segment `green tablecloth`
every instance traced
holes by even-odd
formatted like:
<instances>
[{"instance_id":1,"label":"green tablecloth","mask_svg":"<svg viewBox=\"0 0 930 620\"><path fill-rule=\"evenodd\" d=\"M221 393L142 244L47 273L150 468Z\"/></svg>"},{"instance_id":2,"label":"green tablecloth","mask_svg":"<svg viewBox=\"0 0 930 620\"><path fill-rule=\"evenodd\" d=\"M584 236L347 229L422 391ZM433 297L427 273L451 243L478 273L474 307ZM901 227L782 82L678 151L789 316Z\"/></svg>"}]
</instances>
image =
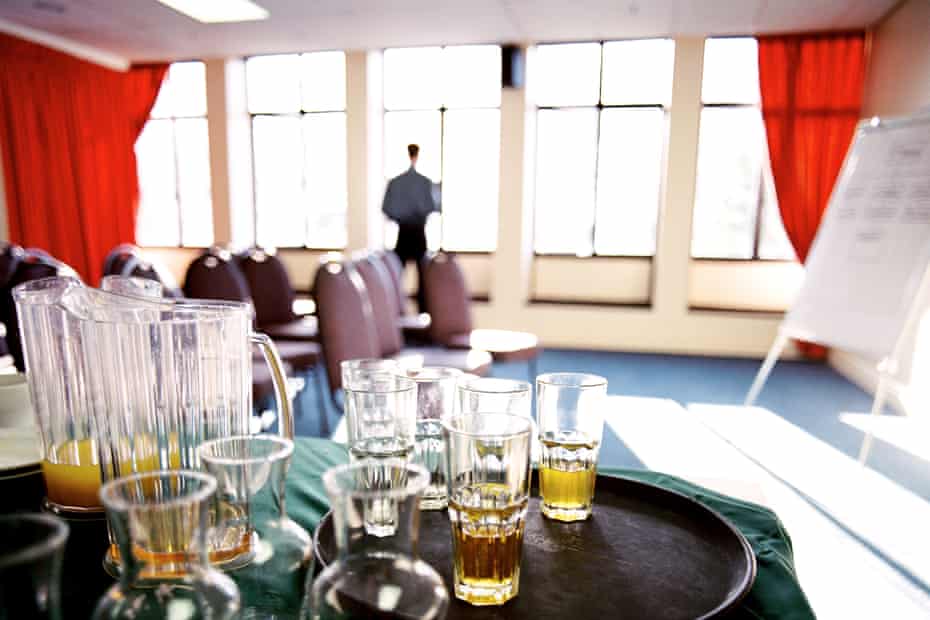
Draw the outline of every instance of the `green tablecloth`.
<instances>
[{"instance_id":1,"label":"green tablecloth","mask_svg":"<svg viewBox=\"0 0 930 620\"><path fill-rule=\"evenodd\" d=\"M619 469L599 469L600 474L628 477L675 491L697 500L729 519L748 539L756 556L758 567L757 577L750 592L737 611L728 617L740 619L756 619L805 620L815 616L798 582L794 567L791 540L777 516L767 508L722 495L672 476L650 471ZM330 466L347 462L347 453L344 446L326 440L298 438L287 482L287 505L289 516L312 532L329 507L322 484L321 475Z\"/></svg>"}]
</instances>

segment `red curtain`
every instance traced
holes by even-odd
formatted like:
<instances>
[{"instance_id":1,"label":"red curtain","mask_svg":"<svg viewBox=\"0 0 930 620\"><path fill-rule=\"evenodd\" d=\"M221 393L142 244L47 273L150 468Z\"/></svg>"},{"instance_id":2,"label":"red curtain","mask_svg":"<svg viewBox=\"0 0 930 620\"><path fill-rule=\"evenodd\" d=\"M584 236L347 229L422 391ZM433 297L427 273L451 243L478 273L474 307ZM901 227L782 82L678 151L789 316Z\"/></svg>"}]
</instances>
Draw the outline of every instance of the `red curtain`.
<instances>
[{"instance_id":1,"label":"red curtain","mask_svg":"<svg viewBox=\"0 0 930 620\"><path fill-rule=\"evenodd\" d=\"M800 261L805 261L853 135L860 114L867 55L865 33L857 32L811 35L765 36L758 39L759 73L762 109L779 208L786 232ZM798 343L801 353L810 358L823 359L827 350L811 343Z\"/></svg>"},{"instance_id":2,"label":"red curtain","mask_svg":"<svg viewBox=\"0 0 930 620\"><path fill-rule=\"evenodd\" d=\"M865 33L841 33L843 34L768 36L758 38L759 72L762 109L779 207L786 231L800 260L805 261L860 115L866 60Z\"/></svg>"},{"instance_id":3,"label":"red curtain","mask_svg":"<svg viewBox=\"0 0 930 620\"><path fill-rule=\"evenodd\" d=\"M0 34L0 148L3 158L7 213L11 242L42 248L76 269L89 283L96 284L100 277L105 256L117 244L134 241L138 186L134 146L157 96L167 65L137 66L126 72L114 71L8 35Z\"/></svg>"}]
</instances>

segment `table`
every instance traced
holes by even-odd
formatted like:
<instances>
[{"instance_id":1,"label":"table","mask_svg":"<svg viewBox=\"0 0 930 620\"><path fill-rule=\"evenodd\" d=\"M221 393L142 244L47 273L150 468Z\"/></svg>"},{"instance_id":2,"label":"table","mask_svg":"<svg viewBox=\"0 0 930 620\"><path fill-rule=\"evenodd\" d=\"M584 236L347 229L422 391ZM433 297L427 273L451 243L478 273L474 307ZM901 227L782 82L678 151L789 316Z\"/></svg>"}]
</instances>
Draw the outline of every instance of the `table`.
<instances>
[{"instance_id":1,"label":"table","mask_svg":"<svg viewBox=\"0 0 930 620\"><path fill-rule=\"evenodd\" d=\"M803 620L815 617L799 583L795 571L790 537L775 513L762 506L723 495L675 477L652 471L603 468L598 473L632 478L678 492L703 503L728 519L744 534L751 545L757 559L758 573L752 589L737 611L727 618L742 619L756 619ZM328 509L328 503L321 480L322 473L330 466L347 462L348 458L345 446L328 440L298 438L287 482L287 504L289 516L311 532Z\"/></svg>"}]
</instances>

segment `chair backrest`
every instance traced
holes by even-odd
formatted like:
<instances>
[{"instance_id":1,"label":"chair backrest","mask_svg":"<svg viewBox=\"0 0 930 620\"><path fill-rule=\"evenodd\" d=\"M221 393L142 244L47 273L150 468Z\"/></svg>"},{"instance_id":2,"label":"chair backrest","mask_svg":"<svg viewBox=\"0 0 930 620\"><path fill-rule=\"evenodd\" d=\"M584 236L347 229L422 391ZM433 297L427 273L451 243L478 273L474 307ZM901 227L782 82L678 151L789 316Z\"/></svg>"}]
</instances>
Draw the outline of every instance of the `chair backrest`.
<instances>
[{"instance_id":1,"label":"chair backrest","mask_svg":"<svg viewBox=\"0 0 930 620\"><path fill-rule=\"evenodd\" d=\"M114 248L109 252L104 260L103 271L102 276L116 275L119 276L126 275L127 267L138 261L141 255L141 250L136 246L132 244L120 244Z\"/></svg>"},{"instance_id":2,"label":"chair backrest","mask_svg":"<svg viewBox=\"0 0 930 620\"><path fill-rule=\"evenodd\" d=\"M39 279L57 276L68 276L77 277L76 273L71 267L40 250L27 249L18 264L14 272L6 284L0 287L0 319L6 327L6 338L8 349L14 360L17 369L21 372L25 371L24 363L18 326L18 319L12 293L13 288L20 284Z\"/></svg>"},{"instance_id":3,"label":"chair backrest","mask_svg":"<svg viewBox=\"0 0 930 620\"><path fill-rule=\"evenodd\" d=\"M357 258L353 262L365 285L372 308L374 324L377 332L380 348L380 357L389 357L399 352L403 345L403 334L397 322L398 312L396 305L396 299L393 293L391 279L386 268L380 260L373 256L365 255Z\"/></svg>"},{"instance_id":4,"label":"chair backrest","mask_svg":"<svg viewBox=\"0 0 930 620\"><path fill-rule=\"evenodd\" d=\"M19 264L25 256L25 252L21 246L15 244L5 243L0 254L0 287L9 282Z\"/></svg>"},{"instance_id":5,"label":"chair backrest","mask_svg":"<svg viewBox=\"0 0 930 620\"><path fill-rule=\"evenodd\" d=\"M431 314L430 335L436 343L448 343L451 337L462 334L466 334L472 331L471 300L462 270L452 254L440 252L424 258L424 282L426 302Z\"/></svg>"},{"instance_id":6,"label":"chair backrest","mask_svg":"<svg viewBox=\"0 0 930 620\"><path fill-rule=\"evenodd\" d=\"M172 274L159 264L151 262L141 257L140 259L132 263L127 264L128 272L125 268L122 275L147 279L156 281L162 284L162 295L167 298L178 299L183 298L183 294Z\"/></svg>"},{"instance_id":7,"label":"chair backrest","mask_svg":"<svg viewBox=\"0 0 930 620\"><path fill-rule=\"evenodd\" d=\"M228 251L215 248L210 248L193 261L187 268L183 290L186 297L192 298L250 302L251 298L247 281L231 255Z\"/></svg>"},{"instance_id":8,"label":"chair backrest","mask_svg":"<svg viewBox=\"0 0 930 620\"><path fill-rule=\"evenodd\" d=\"M320 341L330 387L334 391L341 388L341 378L340 363L347 359L374 358L380 357L380 348L371 305L363 280L353 266L347 261L329 258L322 261L316 272L313 285L313 293L316 301Z\"/></svg>"},{"instance_id":9,"label":"chair backrest","mask_svg":"<svg viewBox=\"0 0 930 620\"><path fill-rule=\"evenodd\" d=\"M408 300L404 289L403 278L404 267L396 253L392 251L382 251L375 254L380 257L387 270L392 283L392 290L396 299L396 303L400 316L408 314Z\"/></svg>"},{"instance_id":10,"label":"chair backrest","mask_svg":"<svg viewBox=\"0 0 930 620\"><path fill-rule=\"evenodd\" d=\"M257 325L266 325L287 323L298 319L292 309L296 295L290 281L285 265L274 253L255 247L238 256L238 264L248 284L255 309Z\"/></svg>"}]
</instances>

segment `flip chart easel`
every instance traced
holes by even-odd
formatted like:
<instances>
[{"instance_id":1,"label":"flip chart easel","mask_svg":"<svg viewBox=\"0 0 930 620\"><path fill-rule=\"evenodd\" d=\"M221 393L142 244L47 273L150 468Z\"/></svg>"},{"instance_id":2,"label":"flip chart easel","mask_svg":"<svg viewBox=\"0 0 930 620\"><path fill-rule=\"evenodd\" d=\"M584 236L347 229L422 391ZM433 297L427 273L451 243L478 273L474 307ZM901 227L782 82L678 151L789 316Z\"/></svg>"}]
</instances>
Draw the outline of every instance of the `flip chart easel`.
<instances>
[{"instance_id":1,"label":"flip chart easel","mask_svg":"<svg viewBox=\"0 0 930 620\"><path fill-rule=\"evenodd\" d=\"M747 406L754 404L785 347L792 337L863 355L876 363L879 378L870 414L880 416L904 350L906 338L919 320L922 308L917 304L930 285L930 113L908 118L864 121L860 124L839 175L807 261L805 280L793 305L780 326L777 337L762 364L743 403ZM868 431L860 449L859 460L865 464L872 442L872 434Z\"/></svg>"}]
</instances>

